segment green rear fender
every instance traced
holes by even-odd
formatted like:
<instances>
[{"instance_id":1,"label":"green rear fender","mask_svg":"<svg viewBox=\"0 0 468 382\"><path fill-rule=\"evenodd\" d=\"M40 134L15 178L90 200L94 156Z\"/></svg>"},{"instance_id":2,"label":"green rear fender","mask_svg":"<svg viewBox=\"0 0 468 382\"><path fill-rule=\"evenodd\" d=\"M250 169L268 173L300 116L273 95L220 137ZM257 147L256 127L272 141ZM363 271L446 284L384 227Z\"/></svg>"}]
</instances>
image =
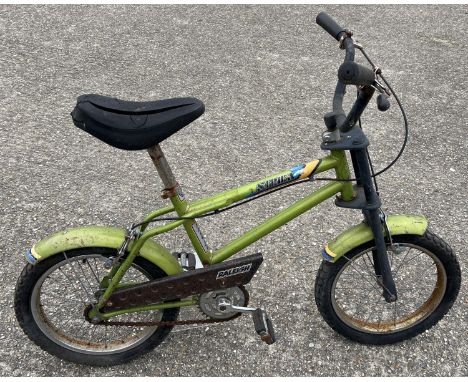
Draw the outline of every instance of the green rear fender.
<instances>
[{"instance_id":1,"label":"green rear fender","mask_svg":"<svg viewBox=\"0 0 468 382\"><path fill-rule=\"evenodd\" d=\"M73 228L56 233L36 243L33 247L27 254L27 258L30 263L35 263L49 257L71 249L97 247L113 248L118 249L124 241L125 233L123 229L111 227L91 226L85 227ZM147 240L141 249L139 255L153 263L164 271L167 275L173 275L183 271L176 259L170 254L168 250L155 242L151 240Z\"/></svg>"},{"instance_id":2,"label":"green rear fender","mask_svg":"<svg viewBox=\"0 0 468 382\"><path fill-rule=\"evenodd\" d=\"M331 262L335 262L349 251L369 241L373 240L373 235L369 226L364 223L361 223L350 228L343 232L330 242L326 246L322 254L325 260ZM410 215L391 215L387 217L387 225L391 235L399 235L410 234L423 236L428 226L428 221L424 216Z\"/></svg>"}]
</instances>

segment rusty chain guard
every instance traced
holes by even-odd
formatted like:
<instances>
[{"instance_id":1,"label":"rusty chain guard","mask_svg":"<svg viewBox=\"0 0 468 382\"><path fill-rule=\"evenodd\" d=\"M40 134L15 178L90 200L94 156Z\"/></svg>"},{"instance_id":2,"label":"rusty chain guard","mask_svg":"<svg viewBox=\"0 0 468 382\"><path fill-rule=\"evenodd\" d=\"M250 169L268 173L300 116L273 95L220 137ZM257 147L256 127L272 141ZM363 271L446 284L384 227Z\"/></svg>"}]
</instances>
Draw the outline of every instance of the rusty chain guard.
<instances>
[{"instance_id":1,"label":"rusty chain guard","mask_svg":"<svg viewBox=\"0 0 468 382\"><path fill-rule=\"evenodd\" d=\"M102 321L98 323L94 323L94 325L109 326L128 326L139 327L156 326L160 327L169 326L183 325L204 324L208 324L226 322L231 321L241 316L243 314L239 312L239 313L229 318L223 319L194 319L190 320L168 321L146 321L142 322L136 321ZM243 293L245 298L244 306L248 306L249 300L249 294L244 286L239 286ZM85 316L86 314L86 308L85 310Z\"/></svg>"},{"instance_id":2,"label":"rusty chain guard","mask_svg":"<svg viewBox=\"0 0 468 382\"><path fill-rule=\"evenodd\" d=\"M109 296L104 306L100 308L100 313L107 313L120 310L153 304L158 304L168 301L177 300L215 290L244 285L250 282L263 260L261 253L255 254L192 270L152 280L135 285L117 289ZM238 270L238 272L228 273L226 276L222 274L232 270Z\"/></svg>"}]
</instances>

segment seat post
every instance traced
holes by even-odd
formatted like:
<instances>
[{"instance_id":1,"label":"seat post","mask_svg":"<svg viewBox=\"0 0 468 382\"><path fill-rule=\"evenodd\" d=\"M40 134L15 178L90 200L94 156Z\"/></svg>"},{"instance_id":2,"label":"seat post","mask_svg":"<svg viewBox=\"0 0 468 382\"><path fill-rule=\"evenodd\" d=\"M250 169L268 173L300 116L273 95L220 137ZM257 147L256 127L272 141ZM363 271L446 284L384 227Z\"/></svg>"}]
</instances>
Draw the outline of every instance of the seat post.
<instances>
[{"instance_id":1,"label":"seat post","mask_svg":"<svg viewBox=\"0 0 468 382\"><path fill-rule=\"evenodd\" d=\"M164 185L165 189L163 190L161 195L164 199L173 197L182 194L179 186L166 159L158 143L148 149L148 152Z\"/></svg>"},{"instance_id":2,"label":"seat post","mask_svg":"<svg viewBox=\"0 0 468 382\"><path fill-rule=\"evenodd\" d=\"M158 143L147 150L157 170L159 175L163 182L165 189L163 190L161 195L163 199L170 198L176 212L180 216L186 215L189 205L182 192L181 188L177 182L163 153ZM188 218L182 223L197 254L203 258L205 258L211 253L196 221L194 218Z\"/></svg>"}]
</instances>

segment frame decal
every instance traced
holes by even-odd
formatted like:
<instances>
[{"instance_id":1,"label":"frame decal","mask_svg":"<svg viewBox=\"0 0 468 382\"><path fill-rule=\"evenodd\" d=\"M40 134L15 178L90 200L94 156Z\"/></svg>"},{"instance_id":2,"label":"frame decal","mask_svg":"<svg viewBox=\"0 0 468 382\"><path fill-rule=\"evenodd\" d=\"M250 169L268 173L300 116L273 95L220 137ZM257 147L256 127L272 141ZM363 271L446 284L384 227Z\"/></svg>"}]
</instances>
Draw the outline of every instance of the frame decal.
<instances>
[{"instance_id":1,"label":"frame decal","mask_svg":"<svg viewBox=\"0 0 468 382\"><path fill-rule=\"evenodd\" d=\"M190 203L182 200L183 206L179 206L181 196L171 199L173 206L168 206L147 215L144 219L145 225L141 226L145 233L142 237L136 240L136 245L131 252L137 254L139 249L148 238L165 233L183 224L198 256L203 264L215 264L223 261L296 217L317 205L340 192L344 197L345 192L352 198L352 184L337 182L331 182L323 186L274 215L260 224L212 252L204 238L197 223L193 220L177 221L146 231L146 227L152 219L176 211L178 216L188 219L227 207L235 203L263 192L297 182L301 180L310 178L316 174L335 169L338 177L344 178L349 177L348 162L343 152L333 150L328 156L305 163L296 165L289 169L264 178Z\"/></svg>"},{"instance_id":2,"label":"frame decal","mask_svg":"<svg viewBox=\"0 0 468 382\"><path fill-rule=\"evenodd\" d=\"M255 192L252 194L256 194L276 187L290 182L295 179L294 178L291 170L291 174L287 174L281 175L275 178L261 182L257 184Z\"/></svg>"},{"instance_id":3,"label":"frame decal","mask_svg":"<svg viewBox=\"0 0 468 382\"><path fill-rule=\"evenodd\" d=\"M320 160L315 160L305 164L301 164L294 167L286 173L280 174L273 178L261 181L256 185L255 191L251 194L246 197L250 197L260 193L297 180L301 180L312 176L314 172L320 164Z\"/></svg>"},{"instance_id":4,"label":"frame decal","mask_svg":"<svg viewBox=\"0 0 468 382\"><path fill-rule=\"evenodd\" d=\"M205 252L208 252L209 250L208 246L201 232L197 223L195 222L194 222L191 227L202 247Z\"/></svg>"},{"instance_id":5,"label":"frame decal","mask_svg":"<svg viewBox=\"0 0 468 382\"><path fill-rule=\"evenodd\" d=\"M219 271L217 274L216 279L224 278L236 275L236 274L249 272L252 266L252 263L248 263L250 264L246 264L236 267L225 270Z\"/></svg>"}]
</instances>

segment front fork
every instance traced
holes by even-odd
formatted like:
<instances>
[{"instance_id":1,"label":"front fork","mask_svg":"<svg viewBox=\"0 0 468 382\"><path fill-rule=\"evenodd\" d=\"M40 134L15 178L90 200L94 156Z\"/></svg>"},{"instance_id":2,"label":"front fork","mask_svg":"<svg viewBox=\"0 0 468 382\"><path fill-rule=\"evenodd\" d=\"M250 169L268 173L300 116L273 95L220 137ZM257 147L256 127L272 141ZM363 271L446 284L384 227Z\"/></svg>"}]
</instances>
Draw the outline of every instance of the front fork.
<instances>
[{"instance_id":1,"label":"front fork","mask_svg":"<svg viewBox=\"0 0 468 382\"><path fill-rule=\"evenodd\" d=\"M383 296L387 302L393 302L397 300L397 292L388 257L383 228L385 221L382 221L380 211L380 198L374 187L367 152L365 148L356 150L350 150L351 156L358 187L362 187L368 208L363 208L362 211L367 225L371 228L375 241L375 250L373 250L373 258L374 268L377 279L383 290Z\"/></svg>"}]
</instances>

